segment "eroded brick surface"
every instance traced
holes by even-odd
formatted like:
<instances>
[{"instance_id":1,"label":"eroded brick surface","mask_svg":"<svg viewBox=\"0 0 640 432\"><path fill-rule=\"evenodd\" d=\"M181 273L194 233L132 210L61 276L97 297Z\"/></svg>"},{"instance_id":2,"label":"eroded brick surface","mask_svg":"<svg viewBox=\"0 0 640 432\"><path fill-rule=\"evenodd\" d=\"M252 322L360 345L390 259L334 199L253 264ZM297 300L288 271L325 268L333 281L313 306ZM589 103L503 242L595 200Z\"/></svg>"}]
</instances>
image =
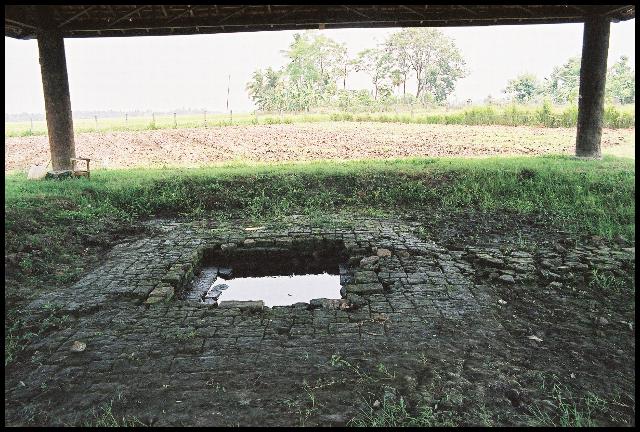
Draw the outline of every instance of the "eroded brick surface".
<instances>
[{"instance_id":1,"label":"eroded brick surface","mask_svg":"<svg viewBox=\"0 0 640 432\"><path fill-rule=\"evenodd\" d=\"M364 369L382 363L396 367L416 382L407 392L425 390L432 374L446 375L471 397L505 399L504 393L525 386L526 377L534 371L579 371L585 367L609 367L609 375L592 379L593 386L607 385L633 389L633 323L629 323L629 308L621 308L618 316L607 316L608 327L595 325L590 303L572 288L586 281L594 268L629 275L634 266L634 251L585 245L558 252L551 247L527 251L475 245L452 250L419 237L412 222L381 220L356 220L343 227L326 228L300 223L287 227L246 230L240 221L235 228L219 228L209 223L154 222L155 235L113 247L105 264L65 291L48 293L28 306L35 320L47 305L55 305L73 318L69 327L48 334L28 347L34 365L20 374L5 374L5 414L7 423L77 424L93 407L125 394L128 414L152 425L297 425L296 415L287 414L286 396L300 391L302 384L328 375L334 354L360 362ZM328 240L345 242L354 276L345 286L346 302L319 301L287 307L259 308L221 307L170 298L148 304L154 290L180 289L193 276L204 247L286 247L309 238L319 244ZM312 424L326 424L321 414L353 415L358 408L349 385L332 389L333 397L324 404L322 413L307 420ZM599 343L613 333L622 335L613 346ZM87 343L84 352L69 351L75 340ZM507 390L491 390L494 383L510 383ZM503 411L514 410L514 404L504 403Z\"/></svg>"}]
</instances>

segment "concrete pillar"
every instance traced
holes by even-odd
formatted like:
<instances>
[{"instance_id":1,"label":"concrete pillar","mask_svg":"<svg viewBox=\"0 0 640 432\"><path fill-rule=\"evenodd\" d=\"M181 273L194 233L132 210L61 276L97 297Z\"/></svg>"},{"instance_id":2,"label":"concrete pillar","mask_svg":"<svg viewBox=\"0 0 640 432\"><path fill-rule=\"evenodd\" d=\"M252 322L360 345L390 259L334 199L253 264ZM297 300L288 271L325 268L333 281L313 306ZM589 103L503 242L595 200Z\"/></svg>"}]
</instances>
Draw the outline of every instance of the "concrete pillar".
<instances>
[{"instance_id":1,"label":"concrete pillar","mask_svg":"<svg viewBox=\"0 0 640 432\"><path fill-rule=\"evenodd\" d=\"M75 150L72 115L64 45L64 40L61 34L54 25L49 24L44 16L41 20L42 26L38 30L37 36L45 105L47 124L52 166L53 170L71 169L71 158L75 157Z\"/></svg>"},{"instance_id":2,"label":"concrete pillar","mask_svg":"<svg viewBox=\"0 0 640 432\"><path fill-rule=\"evenodd\" d=\"M610 28L610 19L605 17L589 17L585 22L584 26L583 45L581 61L579 96L579 104L576 145L576 156L580 157L601 158L601 139L603 120L607 62Z\"/></svg>"}]
</instances>

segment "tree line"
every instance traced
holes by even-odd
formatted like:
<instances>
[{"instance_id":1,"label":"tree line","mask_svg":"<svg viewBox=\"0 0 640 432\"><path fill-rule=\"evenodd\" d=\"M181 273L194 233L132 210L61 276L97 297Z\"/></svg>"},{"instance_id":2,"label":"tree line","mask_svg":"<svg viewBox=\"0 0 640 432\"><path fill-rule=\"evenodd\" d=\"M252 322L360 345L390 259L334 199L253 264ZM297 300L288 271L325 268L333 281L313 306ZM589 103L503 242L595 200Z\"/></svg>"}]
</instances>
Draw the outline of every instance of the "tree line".
<instances>
[{"instance_id":1,"label":"tree line","mask_svg":"<svg viewBox=\"0 0 640 432\"><path fill-rule=\"evenodd\" d=\"M270 67L264 70L257 69L245 88L260 111L305 111L322 106L338 106L344 109L354 105L367 105L379 103L388 103L399 100L405 103L443 103L454 90L456 82L467 75L465 62L454 41L437 29L423 28L408 28L391 35L382 43L373 48L365 49L352 58L348 55L346 46L318 33L310 31L296 34L288 50L282 51L290 61L283 67L276 70ZM346 90L346 79L352 71L365 73L370 77L373 91L361 90ZM407 83L411 80L416 83L415 94L407 94ZM396 97L393 93L394 88L403 96Z\"/></svg>"},{"instance_id":2,"label":"tree line","mask_svg":"<svg viewBox=\"0 0 640 432\"><path fill-rule=\"evenodd\" d=\"M561 66L556 66L550 75L541 81L533 74L525 73L509 81L503 92L509 96L514 102L525 103L535 102L544 99L549 99L557 104L576 104L579 90L581 58L577 56L571 58ZM628 57L622 55L612 66L608 68L606 80L605 96L608 101L624 104L635 103L635 70L630 67Z\"/></svg>"}]
</instances>

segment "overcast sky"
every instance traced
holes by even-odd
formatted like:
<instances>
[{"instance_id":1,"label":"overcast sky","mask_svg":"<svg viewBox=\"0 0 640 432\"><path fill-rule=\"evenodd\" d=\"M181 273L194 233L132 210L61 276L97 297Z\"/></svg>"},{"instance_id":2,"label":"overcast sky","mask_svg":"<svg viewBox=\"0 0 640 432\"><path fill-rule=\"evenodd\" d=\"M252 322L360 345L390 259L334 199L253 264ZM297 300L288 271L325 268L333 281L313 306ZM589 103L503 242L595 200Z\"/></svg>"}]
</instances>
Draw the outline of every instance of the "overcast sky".
<instances>
[{"instance_id":1,"label":"overcast sky","mask_svg":"<svg viewBox=\"0 0 640 432\"><path fill-rule=\"evenodd\" d=\"M225 111L228 75L231 75L230 108L235 112L249 111L254 108L244 87L256 68L281 67L287 61L281 52L291 43L294 31L275 31L208 35L149 37L65 39L72 107L74 111L97 110L146 110L169 111L176 108L202 108L211 111ZM453 99L481 101L488 95L499 97L508 80L522 73L534 73L541 79L570 57L581 54L583 25L579 24L558 24L554 25L532 25L442 28L443 32L454 39L468 65L469 76L458 82ZM5 113L43 113L44 105L36 40L23 41L5 37ZM400 29L341 29L321 31L327 36L337 41L346 43L350 55L384 40L389 34ZM612 24L609 51L609 64L625 54L635 66L635 20ZM347 79L347 89L370 88L369 80L364 74L354 74Z\"/></svg>"}]
</instances>

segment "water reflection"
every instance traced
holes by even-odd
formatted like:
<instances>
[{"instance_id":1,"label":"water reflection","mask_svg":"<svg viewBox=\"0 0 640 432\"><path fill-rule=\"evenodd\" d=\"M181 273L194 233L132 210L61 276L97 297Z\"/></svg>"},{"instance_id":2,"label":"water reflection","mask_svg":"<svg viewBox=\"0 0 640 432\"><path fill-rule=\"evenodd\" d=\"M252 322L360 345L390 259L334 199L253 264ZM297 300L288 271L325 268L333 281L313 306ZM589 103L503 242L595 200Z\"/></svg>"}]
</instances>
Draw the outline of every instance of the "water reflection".
<instances>
[{"instance_id":1,"label":"water reflection","mask_svg":"<svg viewBox=\"0 0 640 432\"><path fill-rule=\"evenodd\" d=\"M341 298L340 291L340 275L323 274L315 274L284 276L248 277L225 279L218 277L212 287L218 297L218 302L235 300L236 301L263 300L265 305L269 307L274 306L289 305L299 302L308 302L313 299L322 298L337 299ZM220 284L227 285L226 289L215 289Z\"/></svg>"}]
</instances>

